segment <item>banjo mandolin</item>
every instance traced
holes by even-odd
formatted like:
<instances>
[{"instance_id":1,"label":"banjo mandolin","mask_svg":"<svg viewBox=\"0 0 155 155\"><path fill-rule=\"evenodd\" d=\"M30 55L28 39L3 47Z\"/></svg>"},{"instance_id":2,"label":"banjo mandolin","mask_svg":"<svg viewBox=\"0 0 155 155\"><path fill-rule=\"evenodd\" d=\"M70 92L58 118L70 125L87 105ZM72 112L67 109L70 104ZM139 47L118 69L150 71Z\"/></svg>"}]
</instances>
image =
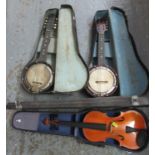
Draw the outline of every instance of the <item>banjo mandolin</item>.
<instances>
[{"instance_id":1,"label":"banjo mandolin","mask_svg":"<svg viewBox=\"0 0 155 155\"><path fill-rule=\"evenodd\" d=\"M23 82L24 85L30 92L35 93L42 92L48 89L53 85L54 77L54 73L52 67L48 64L46 62L48 52L47 52L50 41L50 38L55 37L56 33L57 25L57 18L55 14L50 14L45 18L44 29L44 38L42 43L41 50L39 56L34 63L31 63L30 66L27 67L26 70Z\"/></svg>"},{"instance_id":2,"label":"banjo mandolin","mask_svg":"<svg viewBox=\"0 0 155 155\"><path fill-rule=\"evenodd\" d=\"M116 91L117 87L117 78L115 72L109 67L104 64L104 35L107 30L108 30L107 25L107 20L101 19L103 20L98 20L96 23L96 27L98 34L97 54L97 66L94 67L90 69L89 74L89 79L87 84L87 88L86 89L90 95L95 96L108 96L112 94Z\"/></svg>"}]
</instances>

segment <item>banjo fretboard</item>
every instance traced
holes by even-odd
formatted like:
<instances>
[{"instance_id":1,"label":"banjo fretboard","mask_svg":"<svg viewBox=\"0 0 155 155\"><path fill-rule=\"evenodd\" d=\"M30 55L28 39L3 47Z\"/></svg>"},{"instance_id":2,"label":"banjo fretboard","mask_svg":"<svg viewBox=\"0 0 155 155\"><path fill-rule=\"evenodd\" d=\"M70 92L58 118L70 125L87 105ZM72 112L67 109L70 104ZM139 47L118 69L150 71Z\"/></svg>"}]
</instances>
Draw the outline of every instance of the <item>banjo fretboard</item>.
<instances>
[{"instance_id":1,"label":"banjo fretboard","mask_svg":"<svg viewBox=\"0 0 155 155\"><path fill-rule=\"evenodd\" d=\"M99 33L98 36L98 48L97 52L98 60L98 65L100 66L104 65L104 32L103 34Z\"/></svg>"},{"instance_id":2,"label":"banjo fretboard","mask_svg":"<svg viewBox=\"0 0 155 155\"><path fill-rule=\"evenodd\" d=\"M50 16L49 18L45 19L45 28L44 37L41 48L40 55L38 59L38 61L44 62L46 61L47 51L48 53L48 48L50 41L52 37L55 37L56 30L57 26L56 21L56 16L54 15Z\"/></svg>"}]
</instances>

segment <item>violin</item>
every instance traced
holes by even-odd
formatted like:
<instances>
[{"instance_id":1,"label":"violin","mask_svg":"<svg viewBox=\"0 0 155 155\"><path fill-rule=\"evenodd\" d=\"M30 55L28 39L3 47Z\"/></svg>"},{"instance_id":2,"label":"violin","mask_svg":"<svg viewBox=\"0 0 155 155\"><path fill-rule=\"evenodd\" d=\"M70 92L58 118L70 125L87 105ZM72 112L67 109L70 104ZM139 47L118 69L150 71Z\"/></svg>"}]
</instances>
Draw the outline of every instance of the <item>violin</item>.
<instances>
[{"instance_id":1,"label":"violin","mask_svg":"<svg viewBox=\"0 0 155 155\"><path fill-rule=\"evenodd\" d=\"M127 111L121 112L116 116L108 116L107 112L97 111L91 111L85 114L85 115L81 122L68 121L64 121L46 118L43 120L43 124L46 125L67 126L81 128L83 133L84 138L90 142L96 143L101 142L106 142L106 140L110 138L114 140L118 143L120 147L123 147L132 150L136 150L141 148L144 143L145 139L144 135L141 135L141 133L147 133L147 125L143 115L139 112L135 110L129 110Z\"/></svg>"}]
</instances>

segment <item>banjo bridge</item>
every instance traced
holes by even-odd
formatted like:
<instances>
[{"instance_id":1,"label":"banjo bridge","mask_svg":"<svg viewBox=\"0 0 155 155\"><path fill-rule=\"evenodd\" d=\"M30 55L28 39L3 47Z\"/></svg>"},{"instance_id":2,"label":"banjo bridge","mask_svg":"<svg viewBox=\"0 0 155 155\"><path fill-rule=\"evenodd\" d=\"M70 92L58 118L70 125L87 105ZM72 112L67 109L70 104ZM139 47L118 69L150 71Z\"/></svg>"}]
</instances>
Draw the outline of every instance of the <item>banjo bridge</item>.
<instances>
[{"instance_id":1,"label":"banjo bridge","mask_svg":"<svg viewBox=\"0 0 155 155\"><path fill-rule=\"evenodd\" d=\"M42 84L41 82L33 81L32 83L39 85L43 85Z\"/></svg>"},{"instance_id":2,"label":"banjo bridge","mask_svg":"<svg viewBox=\"0 0 155 155\"><path fill-rule=\"evenodd\" d=\"M108 83L108 81L96 81L96 83Z\"/></svg>"}]
</instances>

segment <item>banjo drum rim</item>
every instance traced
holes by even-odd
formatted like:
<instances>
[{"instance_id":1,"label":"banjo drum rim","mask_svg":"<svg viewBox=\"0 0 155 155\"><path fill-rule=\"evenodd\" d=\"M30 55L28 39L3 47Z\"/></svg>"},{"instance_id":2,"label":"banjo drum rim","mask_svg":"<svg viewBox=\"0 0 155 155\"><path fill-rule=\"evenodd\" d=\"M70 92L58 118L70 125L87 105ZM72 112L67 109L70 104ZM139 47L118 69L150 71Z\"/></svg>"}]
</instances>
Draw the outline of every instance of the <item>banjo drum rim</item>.
<instances>
[{"instance_id":1,"label":"banjo drum rim","mask_svg":"<svg viewBox=\"0 0 155 155\"><path fill-rule=\"evenodd\" d=\"M23 71L24 72L22 78L22 84L27 91L32 93L36 93L45 92L43 91L47 90L53 85L54 81L54 72L51 66L48 64L44 62L36 62L29 64L29 66L26 66ZM48 69L48 70L51 74L49 81L45 86L46 87L44 87L40 89L38 90L40 91L32 91L32 88L27 79L27 73L30 68L35 65L39 65L37 64L42 64L46 66Z\"/></svg>"},{"instance_id":2,"label":"banjo drum rim","mask_svg":"<svg viewBox=\"0 0 155 155\"><path fill-rule=\"evenodd\" d=\"M118 87L118 76L114 70L110 67L108 66L109 67L105 66L95 66L91 68L90 67L89 74L89 78L87 82L86 91L91 95L96 97L103 96L109 96L115 93ZM107 93L98 92L91 87L89 83L90 75L93 71L97 69L98 68L102 68L107 70L111 72L109 73L112 73L114 78L115 84L110 90L111 91L107 91L109 92Z\"/></svg>"}]
</instances>

